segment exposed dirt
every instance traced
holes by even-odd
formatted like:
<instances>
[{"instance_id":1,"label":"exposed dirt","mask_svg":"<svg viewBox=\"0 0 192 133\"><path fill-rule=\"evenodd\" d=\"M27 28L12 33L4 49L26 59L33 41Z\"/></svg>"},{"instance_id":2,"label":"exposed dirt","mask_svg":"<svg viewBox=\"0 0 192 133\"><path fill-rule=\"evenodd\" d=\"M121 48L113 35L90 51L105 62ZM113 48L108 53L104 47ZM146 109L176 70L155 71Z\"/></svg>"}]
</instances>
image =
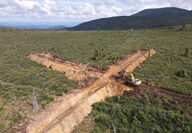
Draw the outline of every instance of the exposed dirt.
<instances>
[{"instance_id":1,"label":"exposed dirt","mask_svg":"<svg viewBox=\"0 0 192 133\"><path fill-rule=\"evenodd\" d=\"M32 133L69 133L73 130L75 126L82 122L85 117L91 112L92 108L92 103L99 102L103 100L108 97L124 94L134 98L135 97L139 98L142 94L145 91L149 92L155 98L163 99L167 97L172 99L168 103L166 102L163 103L164 106L169 106L169 104L179 106L183 112L186 112L186 107L191 104L191 98L189 95L183 94L157 87L156 85L150 86L145 83L138 87L132 86L124 81L113 76L126 69L132 71L141 63L154 54L156 54L154 50L149 51L139 50L127 56L122 60L117 61L117 64L108 66L108 68L105 72L83 65L78 65L74 63L63 60L50 54L43 53L30 55L28 58L51 69L56 70L63 73L71 79L76 80L84 80L77 88L72 90L67 94L62 97L58 98L52 103L49 106L46 110L41 110L35 114L30 118L32 119L27 127L27 132ZM153 103L153 99L149 99Z\"/></svg>"},{"instance_id":2,"label":"exposed dirt","mask_svg":"<svg viewBox=\"0 0 192 133\"><path fill-rule=\"evenodd\" d=\"M58 71L62 73L70 79L72 80L79 81L88 79L93 78L97 78L101 76L103 72L103 71L97 69L93 67L90 67L86 65L80 64L79 66L78 64L74 62L66 61L50 53L41 53L39 54L32 54L28 56L28 58L40 64L42 64L46 66L47 68Z\"/></svg>"},{"instance_id":3,"label":"exposed dirt","mask_svg":"<svg viewBox=\"0 0 192 133\"><path fill-rule=\"evenodd\" d=\"M120 78L117 78L117 76L114 76L110 78L113 79L119 84L128 86L132 86L133 90L131 91L124 91L124 96L128 96L128 97L136 99L140 99L144 93L146 91L150 99L150 103L154 104L158 104L156 100L161 100L162 102L160 106L164 108L169 110L169 109L177 111L180 111L181 115L183 113L188 114L191 116L192 116L192 112L190 112L186 110L187 106L192 105L192 97L189 95L177 92L163 88L159 87L158 86L154 84L152 85L148 85L147 82L143 82L143 83L141 86L137 87L130 84ZM85 132L89 132L93 130L94 128L95 123L94 121L94 117L86 117L83 122L72 131L72 133L79 133L80 130L81 132L81 133ZM179 106L179 110L178 108Z\"/></svg>"},{"instance_id":4,"label":"exposed dirt","mask_svg":"<svg viewBox=\"0 0 192 133\"><path fill-rule=\"evenodd\" d=\"M174 29L179 30L192 29L192 25L183 25L179 26L175 26Z\"/></svg>"},{"instance_id":5,"label":"exposed dirt","mask_svg":"<svg viewBox=\"0 0 192 133\"><path fill-rule=\"evenodd\" d=\"M71 79L78 80L86 80L89 76L94 78L93 82L89 83L88 86L83 88L74 90L67 94L63 97L57 100L53 103L44 111L40 111L30 118L33 118L26 130L30 133L68 133L72 131L75 126L82 122L85 117L90 113L92 109L91 105L95 103L95 102L99 102L105 99L105 98L117 95L122 95L125 90L129 91L133 89L132 88L117 82L112 78L110 77L125 69L132 71L141 63L154 54L156 54L154 50L149 51L139 50L129 55L123 60L117 61L117 64L109 66L105 73L99 72L98 70L94 70L93 68L89 69L88 67L81 67L78 65L61 60L57 56L56 59L53 55L44 53L42 54L30 55L28 58L46 66L52 69L57 70L61 72L65 72L65 75Z\"/></svg>"},{"instance_id":6,"label":"exposed dirt","mask_svg":"<svg viewBox=\"0 0 192 133\"><path fill-rule=\"evenodd\" d=\"M162 103L162 106L165 108L172 108L173 110L180 110L182 114L183 113L190 114L188 115L192 116L192 112L189 112L187 109L187 107L192 105L192 97L190 95L181 93L164 88L159 87L156 85L147 85L147 84L145 81L143 84L138 87L134 87L133 91L128 92L128 91L125 92L125 96L126 95L133 98L140 98L143 93L144 92L148 92L150 96L150 102L155 104L155 99L161 99ZM178 108L179 106L179 109Z\"/></svg>"}]
</instances>

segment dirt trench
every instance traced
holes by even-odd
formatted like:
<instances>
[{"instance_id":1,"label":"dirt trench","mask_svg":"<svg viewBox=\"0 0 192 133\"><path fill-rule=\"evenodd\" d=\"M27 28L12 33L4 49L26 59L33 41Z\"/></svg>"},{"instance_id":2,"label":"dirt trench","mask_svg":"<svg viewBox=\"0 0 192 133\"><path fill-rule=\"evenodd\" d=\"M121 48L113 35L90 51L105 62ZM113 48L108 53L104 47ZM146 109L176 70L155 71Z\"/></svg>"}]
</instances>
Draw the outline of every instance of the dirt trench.
<instances>
[{"instance_id":1,"label":"dirt trench","mask_svg":"<svg viewBox=\"0 0 192 133\"><path fill-rule=\"evenodd\" d=\"M84 118L91 112L92 108L92 104L99 102L105 99L105 98L123 94L124 90L130 91L132 88L117 82L110 77L125 69L127 69L132 72L138 65L144 61L149 57L156 53L155 50L146 51L142 50L139 50L125 57L125 59L117 61L117 64L109 66L108 70L105 72L93 71L97 73L93 78L97 78L92 84L87 87L72 91L61 98L57 100L53 103L44 111L39 111L36 115L31 117L32 120L28 123L30 123L26 129L28 133L70 133L74 128L76 126L83 121ZM57 70L61 72L65 72L65 75L71 77L70 73L71 74L84 78L80 78L81 80L87 78L85 73L90 72L87 68L81 69L83 72L76 70L79 66L75 64L75 71L71 72L72 68L71 65L69 70L67 64L71 64L64 61L59 61L57 57L57 59L53 59L53 55L47 54L37 54L35 55L31 55L27 58L29 58L36 62L44 65L48 67L51 65L52 69ZM74 79L80 80L74 76L73 78L70 79ZM93 72L91 67L91 73Z\"/></svg>"},{"instance_id":2,"label":"dirt trench","mask_svg":"<svg viewBox=\"0 0 192 133\"><path fill-rule=\"evenodd\" d=\"M88 65L79 64L72 62L66 61L50 53L41 53L39 54L32 54L28 56L28 58L36 62L45 66L50 69L55 70L62 73L70 79L76 81L87 80L85 79L92 78L97 78L101 76L103 72L96 69L97 68L86 66Z\"/></svg>"}]
</instances>

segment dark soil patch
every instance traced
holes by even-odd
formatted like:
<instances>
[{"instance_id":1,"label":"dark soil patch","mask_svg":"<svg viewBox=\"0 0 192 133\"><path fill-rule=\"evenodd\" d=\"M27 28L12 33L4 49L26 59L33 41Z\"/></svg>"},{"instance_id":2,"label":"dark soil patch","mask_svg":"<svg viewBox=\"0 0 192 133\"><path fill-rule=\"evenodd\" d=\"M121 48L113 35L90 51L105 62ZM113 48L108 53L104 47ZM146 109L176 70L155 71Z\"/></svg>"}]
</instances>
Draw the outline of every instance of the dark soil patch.
<instances>
[{"instance_id":1,"label":"dark soil patch","mask_svg":"<svg viewBox=\"0 0 192 133\"><path fill-rule=\"evenodd\" d=\"M156 85L148 85L145 81L143 84L138 87L134 87L134 90L129 92L125 92L125 95L134 98L139 98L144 94L142 93L146 92L148 93L150 102L154 104L157 104L157 100L160 100L161 102L161 107L162 105L164 109L169 109L177 111L180 111L181 114L185 113L190 115L191 116L192 116L192 112L187 109L190 106L192 106L192 98L190 95L181 93L164 88L160 87L159 87Z\"/></svg>"}]
</instances>

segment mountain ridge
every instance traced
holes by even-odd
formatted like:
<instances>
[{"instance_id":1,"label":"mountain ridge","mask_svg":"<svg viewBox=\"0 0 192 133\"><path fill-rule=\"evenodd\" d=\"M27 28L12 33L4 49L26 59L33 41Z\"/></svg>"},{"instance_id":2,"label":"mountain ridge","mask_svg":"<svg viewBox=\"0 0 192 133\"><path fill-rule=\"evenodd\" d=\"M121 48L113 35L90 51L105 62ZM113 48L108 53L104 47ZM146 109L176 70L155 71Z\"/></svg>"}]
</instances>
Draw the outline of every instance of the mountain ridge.
<instances>
[{"instance_id":1,"label":"mountain ridge","mask_svg":"<svg viewBox=\"0 0 192 133\"><path fill-rule=\"evenodd\" d=\"M153 16L168 15L173 15L177 14L177 15L186 13L190 13L192 12L188 10L175 7L166 7L164 8L158 8L146 9L139 12L135 14L131 15L132 16Z\"/></svg>"},{"instance_id":2,"label":"mountain ridge","mask_svg":"<svg viewBox=\"0 0 192 133\"><path fill-rule=\"evenodd\" d=\"M192 11L187 10L173 7L168 7L170 8L165 8L147 9L137 13L130 16L120 16L105 18L98 19L86 22L71 28L65 28L68 30L122 30L135 29L150 28L154 28L167 26L171 26L187 24L192 24Z\"/></svg>"}]
</instances>

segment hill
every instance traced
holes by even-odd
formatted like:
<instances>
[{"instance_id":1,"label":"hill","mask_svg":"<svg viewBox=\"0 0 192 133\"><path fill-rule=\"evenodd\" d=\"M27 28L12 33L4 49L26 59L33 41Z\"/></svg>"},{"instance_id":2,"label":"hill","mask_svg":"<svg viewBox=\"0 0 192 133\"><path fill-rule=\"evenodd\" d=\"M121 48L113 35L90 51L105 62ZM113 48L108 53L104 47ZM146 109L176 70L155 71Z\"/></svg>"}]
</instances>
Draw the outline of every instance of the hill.
<instances>
[{"instance_id":1,"label":"hill","mask_svg":"<svg viewBox=\"0 0 192 133\"><path fill-rule=\"evenodd\" d=\"M160 8L158 9L150 9L144 10L138 13L131 16L120 16L108 18L104 18L91 21L83 23L77 26L69 28L66 29L70 30L124 30L133 29L152 28L160 27L171 26L187 24L192 24L192 12L184 9L176 8Z\"/></svg>"},{"instance_id":2,"label":"hill","mask_svg":"<svg viewBox=\"0 0 192 133\"><path fill-rule=\"evenodd\" d=\"M190 13L190 11L183 9L172 7L168 8L163 8L151 9L147 9L137 13L131 16L165 16L170 15L168 16L172 15L175 15L186 14Z\"/></svg>"}]
</instances>

